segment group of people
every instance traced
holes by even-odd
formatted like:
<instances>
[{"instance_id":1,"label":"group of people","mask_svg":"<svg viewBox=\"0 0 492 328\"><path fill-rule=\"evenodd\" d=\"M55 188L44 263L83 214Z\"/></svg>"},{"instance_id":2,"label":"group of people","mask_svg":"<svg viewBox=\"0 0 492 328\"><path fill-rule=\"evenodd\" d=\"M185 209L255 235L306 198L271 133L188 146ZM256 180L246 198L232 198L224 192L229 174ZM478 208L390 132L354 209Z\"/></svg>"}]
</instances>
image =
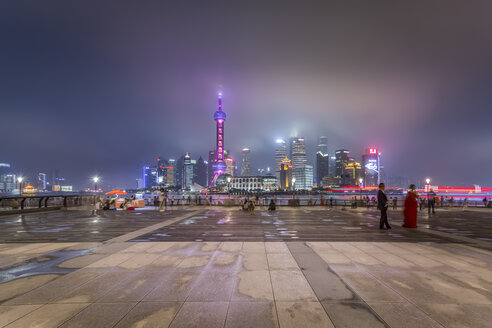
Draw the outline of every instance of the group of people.
<instances>
[{"instance_id":1,"label":"group of people","mask_svg":"<svg viewBox=\"0 0 492 328\"><path fill-rule=\"evenodd\" d=\"M404 203L404 222L402 226L408 228L417 228L417 210L418 208L416 188L414 184L411 184ZM378 199L378 208L381 212L380 223L379 227L381 230L386 229L391 229L391 226L389 224L387 216L387 210L389 205L388 198L385 192L385 186L384 182L379 184ZM432 208L434 210L433 205Z\"/></svg>"},{"instance_id":2,"label":"group of people","mask_svg":"<svg viewBox=\"0 0 492 328\"><path fill-rule=\"evenodd\" d=\"M249 198L245 198L242 200L240 200L241 208L239 208L243 211L247 211L251 213L249 214L253 214L255 207L258 202L258 200L254 195L251 199ZM276 210L276 206L275 199L271 198L268 207L268 211L271 212Z\"/></svg>"}]
</instances>

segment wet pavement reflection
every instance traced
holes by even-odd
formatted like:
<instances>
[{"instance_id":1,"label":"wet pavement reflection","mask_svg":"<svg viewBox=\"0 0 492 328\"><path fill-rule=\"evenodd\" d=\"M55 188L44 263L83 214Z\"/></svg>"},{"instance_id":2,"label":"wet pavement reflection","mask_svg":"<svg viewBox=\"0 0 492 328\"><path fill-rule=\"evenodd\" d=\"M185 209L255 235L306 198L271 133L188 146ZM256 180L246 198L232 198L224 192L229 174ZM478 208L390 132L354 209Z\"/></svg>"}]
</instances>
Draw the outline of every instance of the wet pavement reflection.
<instances>
[{"instance_id":1,"label":"wet pavement reflection","mask_svg":"<svg viewBox=\"0 0 492 328\"><path fill-rule=\"evenodd\" d=\"M207 210L203 215L195 216L135 238L131 241L293 241L297 240L306 241L396 241L447 242L451 240L441 237L420 234L417 238L414 232L401 228L384 231L379 230L379 219L376 212L359 213L330 209L314 210L292 209L284 209L271 213L264 210L257 210L252 214L235 209Z\"/></svg>"}]
</instances>

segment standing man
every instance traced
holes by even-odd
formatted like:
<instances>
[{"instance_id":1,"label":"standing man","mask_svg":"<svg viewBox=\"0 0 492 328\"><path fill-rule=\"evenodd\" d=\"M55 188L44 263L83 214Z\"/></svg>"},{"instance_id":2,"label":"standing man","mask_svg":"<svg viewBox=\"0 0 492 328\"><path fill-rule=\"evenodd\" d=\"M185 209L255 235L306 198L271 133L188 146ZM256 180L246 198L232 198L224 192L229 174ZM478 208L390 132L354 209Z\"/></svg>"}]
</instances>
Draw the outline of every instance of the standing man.
<instances>
[{"instance_id":1,"label":"standing man","mask_svg":"<svg viewBox=\"0 0 492 328\"><path fill-rule=\"evenodd\" d=\"M164 190L162 187L159 192L158 198L159 204L159 212L164 212L164 201L165 197Z\"/></svg>"},{"instance_id":2,"label":"standing man","mask_svg":"<svg viewBox=\"0 0 492 328\"><path fill-rule=\"evenodd\" d=\"M431 207L432 209L432 213L434 216L435 212L435 201L436 195L432 188L429 193L428 196L428 213L430 216L431 212Z\"/></svg>"},{"instance_id":3,"label":"standing man","mask_svg":"<svg viewBox=\"0 0 492 328\"><path fill-rule=\"evenodd\" d=\"M385 190L385 186L384 182L379 184L379 189L377 197L378 199L378 208L381 212L380 223L380 229L383 230L385 226L387 230L392 228L391 227L388 222L387 217L388 200L386 195L384 191Z\"/></svg>"}]
</instances>

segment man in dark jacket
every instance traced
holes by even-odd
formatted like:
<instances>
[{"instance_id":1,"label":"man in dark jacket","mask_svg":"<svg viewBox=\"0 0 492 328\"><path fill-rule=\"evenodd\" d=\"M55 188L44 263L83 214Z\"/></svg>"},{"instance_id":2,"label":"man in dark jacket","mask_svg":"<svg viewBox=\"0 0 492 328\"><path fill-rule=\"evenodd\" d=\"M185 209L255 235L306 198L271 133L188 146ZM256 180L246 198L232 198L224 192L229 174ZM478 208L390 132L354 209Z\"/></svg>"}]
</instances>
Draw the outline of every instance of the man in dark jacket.
<instances>
[{"instance_id":1,"label":"man in dark jacket","mask_svg":"<svg viewBox=\"0 0 492 328\"><path fill-rule=\"evenodd\" d=\"M384 191L385 187L384 183L380 183L379 186L378 197L377 195L378 201L378 208L381 212L380 223L380 229L384 229L384 226L386 226L386 229L391 229L391 227L388 222L387 217L388 200L386 195Z\"/></svg>"}]
</instances>

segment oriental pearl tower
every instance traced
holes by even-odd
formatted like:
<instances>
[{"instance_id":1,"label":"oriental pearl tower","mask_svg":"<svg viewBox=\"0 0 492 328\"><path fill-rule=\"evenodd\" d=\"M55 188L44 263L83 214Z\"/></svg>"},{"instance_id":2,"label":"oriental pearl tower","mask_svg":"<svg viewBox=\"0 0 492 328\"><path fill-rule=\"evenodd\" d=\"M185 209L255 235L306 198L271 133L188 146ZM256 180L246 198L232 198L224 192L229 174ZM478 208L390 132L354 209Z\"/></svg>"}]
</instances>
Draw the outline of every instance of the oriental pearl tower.
<instances>
[{"instance_id":1,"label":"oriental pearl tower","mask_svg":"<svg viewBox=\"0 0 492 328\"><path fill-rule=\"evenodd\" d=\"M214 119L217 123L216 128L216 142L215 161L213 165L214 173L214 177L211 183L214 187L218 177L226 171L227 166L224 160L224 123L226 119L226 114L222 110L222 93L218 93L218 110L214 114Z\"/></svg>"}]
</instances>

